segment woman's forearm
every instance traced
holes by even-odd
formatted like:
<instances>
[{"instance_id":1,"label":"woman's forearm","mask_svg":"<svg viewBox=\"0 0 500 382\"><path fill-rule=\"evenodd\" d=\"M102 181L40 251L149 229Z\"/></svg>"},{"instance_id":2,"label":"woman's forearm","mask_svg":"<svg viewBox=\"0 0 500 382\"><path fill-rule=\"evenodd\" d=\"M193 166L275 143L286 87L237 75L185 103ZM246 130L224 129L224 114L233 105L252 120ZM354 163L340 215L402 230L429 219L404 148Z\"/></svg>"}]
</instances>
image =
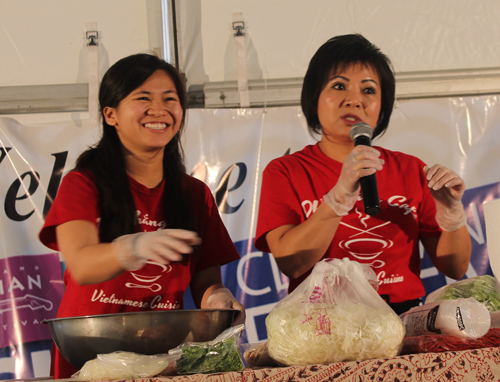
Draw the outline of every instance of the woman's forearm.
<instances>
[{"instance_id":1,"label":"woman's forearm","mask_svg":"<svg viewBox=\"0 0 500 382\"><path fill-rule=\"evenodd\" d=\"M87 246L77 251L72 252L71 257L67 251L63 252L63 256L74 280L80 285L86 285L98 283L110 280L124 272L124 270L117 260L110 243L106 243Z\"/></svg>"},{"instance_id":2,"label":"woman's forearm","mask_svg":"<svg viewBox=\"0 0 500 382\"><path fill-rule=\"evenodd\" d=\"M470 236L465 225L455 231L449 232L443 231L439 237L431 238L422 238L421 240L432 262L437 269L446 276L457 280L462 278L465 274L469 265L471 253L471 245Z\"/></svg>"},{"instance_id":3,"label":"woman's forearm","mask_svg":"<svg viewBox=\"0 0 500 382\"><path fill-rule=\"evenodd\" d=\"M92 223L85 221L72 221L62 224L56 228L57 239L59 247L67 266L73 278L78 284L83 285L93 284L103 282L112 279L122 273L124 270L120 264L114 251L113 244L109 243L99 243L97 230Z\"/></svg>"},{"instance_id":4,"label":"woman's forearm","mask_svg":"<svg viewBox=\"0 0 500 382\"><path fill-rule=\"evenodd\" d=\"M437 259L437 268L448 277L458 280L462 278L467 271L470 262L471 252L471 240L466 226L463 226L456 231L450 232L443 231L439 240L437 248L436 261Z\"/></svg>"},{"instance_id":5,"label":"woman's forearm","mask_svg":"<svg viewBox=\"0 0 500 382\"><path fill-rule=\"evenodd\" d=\"M287 276L291 278L295 278L299 277L314 266L324 255L331 243L341 219L328 205L322 203L315 212L305 221L298 226L288 225L279 227L269 232L266 237L270 249L281 271Z\"/></svg>"}]
</instances>

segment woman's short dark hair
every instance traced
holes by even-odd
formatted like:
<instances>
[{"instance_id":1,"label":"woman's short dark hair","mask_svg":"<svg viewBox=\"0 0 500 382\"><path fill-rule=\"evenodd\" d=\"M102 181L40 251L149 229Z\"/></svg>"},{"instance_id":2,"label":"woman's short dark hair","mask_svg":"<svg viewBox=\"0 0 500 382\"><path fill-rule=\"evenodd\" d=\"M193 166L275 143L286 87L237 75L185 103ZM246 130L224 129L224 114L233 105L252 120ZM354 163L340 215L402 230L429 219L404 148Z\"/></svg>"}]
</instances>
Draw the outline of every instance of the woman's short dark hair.
<instances>
[{"instance_id":1,"label":"woman's short dark hair","mask_svg":"<svg viewBox=\"0 0 500 382\"><path fill-rule=\"evenodd\" d=\"M184 159L180 136L184 127L187 104L187 95L184 83L175 67L155 55L144 53L128 56L118 61L110 67L103 77L99 91L99 99L103 129L101 139L92 147L83 152L76 161L76 170L91 172L98 191L100 219L99 232L101 242L109 242L121 235L137 232L138 228L137 211L129 183L121 142L115 127L107 124L103 112L106 107L117 108L121 101L141 85L158 70L163 70L174 82L183 112L179 130L165 147L163 158L163 176L165 183L163 198L163 216L168 227L175 228L194 229L194 225L189 192L184 186L184 177L185 172Z\"/></svg>"},{"instance_id":2,"label":"woman's short dark hair","mask_svg":"<svg viewBox=\"0 0 500 382\"><path fill-rule=\"evenodd\" d=\"M377 125L374 131L373 137L382 135L387 128L394 105L395 95L395 79L391 63L388 57L364 37L358 34L350 34L333 37L326 42L316 51L310 62L304 79L301 96L301 105L311 133L322 134L322 129L317 112L317 107L320 94L327 83L332 74L338 74L351 65L360 64L370 67L378 74L381 84L381 109Z\"/></svg>"}]
</instances>

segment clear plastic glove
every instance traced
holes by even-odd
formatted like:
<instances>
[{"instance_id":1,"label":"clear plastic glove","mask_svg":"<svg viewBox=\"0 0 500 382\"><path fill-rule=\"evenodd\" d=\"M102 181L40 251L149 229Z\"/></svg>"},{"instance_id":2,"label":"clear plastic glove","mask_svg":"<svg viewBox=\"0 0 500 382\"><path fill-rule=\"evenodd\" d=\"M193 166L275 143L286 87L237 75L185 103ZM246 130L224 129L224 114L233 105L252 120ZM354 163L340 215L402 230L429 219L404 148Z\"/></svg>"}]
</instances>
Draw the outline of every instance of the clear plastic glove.
<instances>
[{"instance_id":1,"label":"clear plastic glove","mask_svg":"<svg viewBox=\"0 0 500 382\"><path fill-rule=\"evenodd\" d=\"M441 230L450 232L457 230L466 224L466 217L463 205L461 201L465 188L465 184L462 178L453 171L439 164L436 164L431 167L424 166L424 172L426 176L431 193L436 203L436 220Z\"/></svg>"},{"instance_id":2,"label":"clear plastic glove","mask_svg":"<svg viewBox=\"0 0 500 382\"><path fill-rule=\"evenodd\" d=\"M116 256L121 265L127 270L139 270L148 260L152 260L162 264L168 264L171 262L181 261L183 258L183 254L188 254L193 251L192 246L200 244L201 240L195 232L178 229L165 229L151 232L143 232L121 236L113 241L113 249Z\"/></svg>"},{"instance_id":3,"label":"clear plastic glove","mask_svg":"<svg viewBox=\"0 0 500 382\"><path fill-rule=\"evenodd\" d=\"M340 176L336 184L324 197L324 202L333 209L338 216L343 216L347 215L354 205L360 193L360 189L359 178L370 175L383 168L383 160L379 158L381 152L369 146L359 145L354 148L348 156L344 160Z\"/></svg>"},{"instance_id":4,"label":"clear plastic glove","mask_svg":"<svg viewBox=\"0 0 500 382\"><path fill-rule=\"evenodd\" d=\"M246 315L244 306L234 297L229 289L225 288L220 288L215 290L207 299L207 308L212 309L234 309L242 311L236 318L234 322L233 321L233 326L245 323Z\"/></svg>"}]
</instances>

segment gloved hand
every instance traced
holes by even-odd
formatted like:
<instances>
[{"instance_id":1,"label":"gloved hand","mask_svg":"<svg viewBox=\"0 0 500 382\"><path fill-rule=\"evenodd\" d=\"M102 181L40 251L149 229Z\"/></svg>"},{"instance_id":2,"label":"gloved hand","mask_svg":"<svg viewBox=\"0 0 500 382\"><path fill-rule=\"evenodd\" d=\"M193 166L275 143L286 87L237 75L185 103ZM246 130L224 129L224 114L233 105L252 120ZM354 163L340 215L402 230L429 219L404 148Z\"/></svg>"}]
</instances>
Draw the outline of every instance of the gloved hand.
<instances>
[{"instance_id":1,"label":"gloved hand","mask_svg":"<svg viewBox=\"0 0 500 382\"><path fill-rule=\"evenodd\" d=\"M462 178L453 171L439 164L435 164L430 168L424 166L424 172L426 176L431 193L436 203L436 220L441 230L450 232L457 230L466 224L466 217L463 205L461 201L465 188L465 184Z\"/></svg>"},{"instance_id":2,"label":"gloved hand","mask_svg":"<svg viewBox=\"0 0 500 382\"><path fill-rule=\"evenodd\" d=\"M360 193L360 187L359 178L370 175L374 173L378 170L382 170L383 160L379 158L380 152L375 149L368 146L359 145L354 148L348 156L344 160L340 176L336 184L323 198L324 202L334 210L338 216L345 216L353 207Z\"/></svg>"},{"instance_id":3,"label":"gloved hand","mask_svg":"<svg viewBox=\"0 0 500 382\"><path fill-rule=\"evenodd\" d=\"M147 260L153 260L162 264L168 264L171 262L181 261L183 258L182 254L190 254L193 250L191 246L200 244L201 240L195 232L179 229L163 229L158 231L148 232L143 232L121 236L117 238L112 242L114 252L120 264L127 270L137 270L141 268Z\"/></svg>"},{"instance_id":4,"label":"gloved hand","mask_svg":"<svg viewBox=\"0 0 500 382\"><path fill-rule=\"evenodd\" d=\"M207 299L207 308L212 309L234 309L242 311L236 318L234 322L233 321L233 326L245 323L246 316L244 307L232 294L229 289L225 288L220 288L215 290Z\"/></svg>"}]
</instances>

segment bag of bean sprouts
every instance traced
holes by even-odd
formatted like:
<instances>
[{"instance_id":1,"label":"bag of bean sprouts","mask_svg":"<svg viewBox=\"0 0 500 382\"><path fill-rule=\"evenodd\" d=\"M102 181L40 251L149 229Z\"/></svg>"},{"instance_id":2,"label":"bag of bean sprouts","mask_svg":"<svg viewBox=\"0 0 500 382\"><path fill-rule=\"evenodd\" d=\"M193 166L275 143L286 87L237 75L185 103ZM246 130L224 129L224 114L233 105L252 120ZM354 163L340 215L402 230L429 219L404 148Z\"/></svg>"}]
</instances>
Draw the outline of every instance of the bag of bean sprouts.
<instances>
[{"instance_id":1,"label":"bag of bean sprouts","mask_svg":"<svg viewBox=\"0 0 500 382\"><path fill-rule=\"evenodd\" d=\"M377 293L378 284L375 273L369 266L345 259L326 259L316 264L311 273L292 293L276 304L266 319L269 356L278 362L290 366L311 365L347 361L361 361L369 359L388 358L395 357L400 353L405 335L405 326L398 316Z\"/></svg>"}]
</instances>

